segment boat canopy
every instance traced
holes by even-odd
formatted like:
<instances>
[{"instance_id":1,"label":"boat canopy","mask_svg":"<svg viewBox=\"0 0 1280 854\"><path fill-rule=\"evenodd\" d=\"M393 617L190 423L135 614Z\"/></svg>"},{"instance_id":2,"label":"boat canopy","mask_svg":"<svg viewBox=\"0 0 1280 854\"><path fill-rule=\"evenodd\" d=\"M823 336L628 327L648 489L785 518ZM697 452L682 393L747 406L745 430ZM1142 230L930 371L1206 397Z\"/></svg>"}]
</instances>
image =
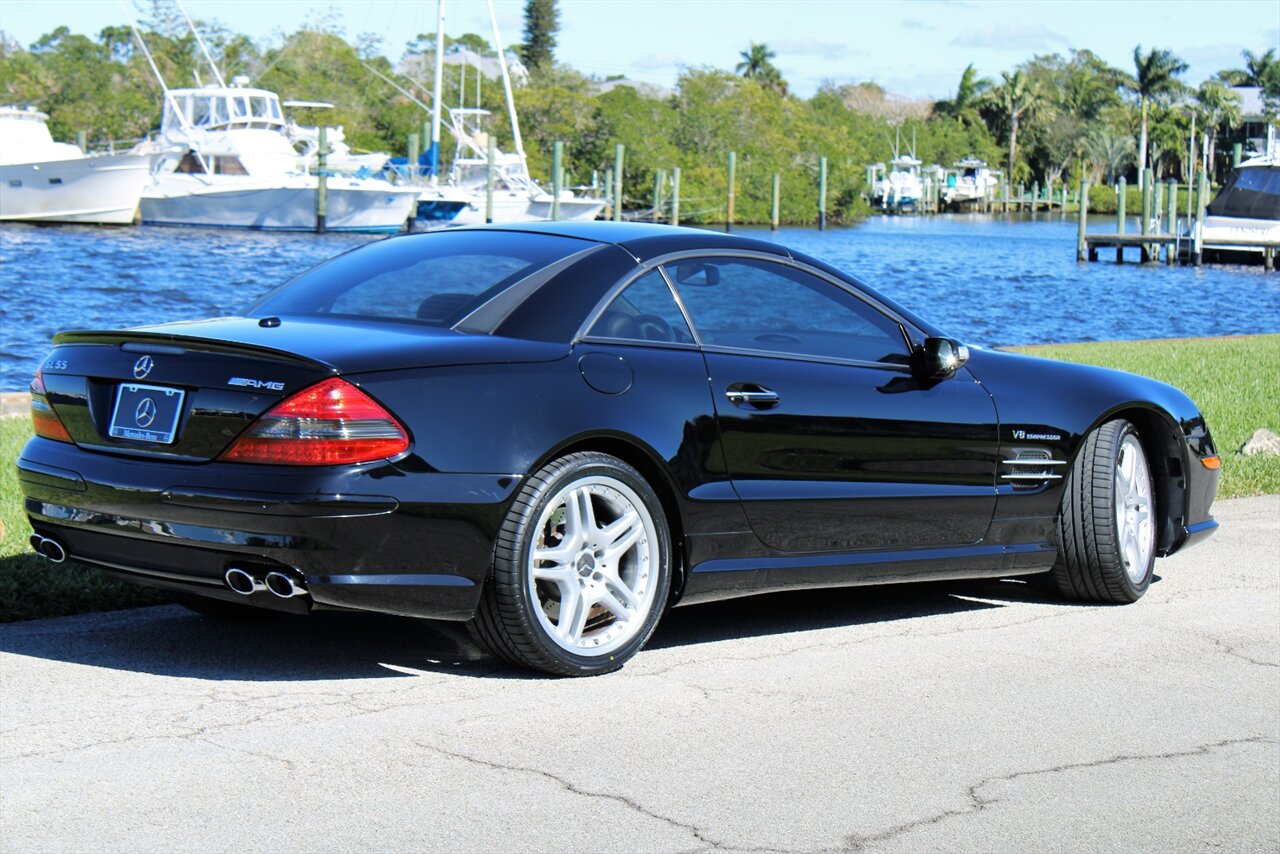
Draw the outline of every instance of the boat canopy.
<instances>
[{"instance_id":1,"label":"boat canopy","mask_svg":"<svg viewBox=\"0 0 1280 854\"><path fill-rule=\"evenodd\" d=\"M175 89L165 101L161 131L180 130L183 124L173 114L174 103L181 110L187 127L209 130L225 130L241 128L253 128L283 130L285 124L279 99L275 93L261 89L234 87L207 87L198 89Z\"/></svg>"},{"instance_id":2,"label":"boat canopy","mask_svg":"<svg viewBox=\"0 0 1280 854\"><path fill-rule=\"evenodd\" d=\"M1280 163L1263 165L1244 165L1232 172L1226 183L1206 209L1210 215L1240 218L1280 220Z\"/></svg>"}]
</instances>

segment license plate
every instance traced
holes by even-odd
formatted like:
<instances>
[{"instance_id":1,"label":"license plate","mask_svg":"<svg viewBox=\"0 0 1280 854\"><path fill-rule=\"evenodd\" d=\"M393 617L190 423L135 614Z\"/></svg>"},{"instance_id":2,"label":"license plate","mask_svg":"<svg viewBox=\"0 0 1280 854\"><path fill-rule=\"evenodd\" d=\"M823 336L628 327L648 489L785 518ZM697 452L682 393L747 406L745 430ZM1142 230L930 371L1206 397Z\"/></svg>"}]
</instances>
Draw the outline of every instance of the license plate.
<instances>
[{"instance_id":1,"label":"license plate","mask_svg":"<svg viewBox=\"0 0 1280 854\"><path fill-rule=\"evenodd\" d=\"M185 393L181 390L140 384L120 384L109 430L110 437L137 441L164 444L173 443Z\"/></svg>"}]
</instances>

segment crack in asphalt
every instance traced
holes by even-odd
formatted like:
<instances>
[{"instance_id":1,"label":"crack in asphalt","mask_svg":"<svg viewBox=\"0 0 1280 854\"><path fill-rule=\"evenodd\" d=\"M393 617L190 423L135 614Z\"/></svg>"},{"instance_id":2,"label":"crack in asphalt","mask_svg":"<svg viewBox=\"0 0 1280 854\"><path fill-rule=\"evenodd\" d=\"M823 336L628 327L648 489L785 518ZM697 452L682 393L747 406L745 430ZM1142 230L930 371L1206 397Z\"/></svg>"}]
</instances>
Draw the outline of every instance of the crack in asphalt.
<instances>
[{"instance_id":1,"label":"crack in asphalt","mask_svg":"<svg viewBox=\"0 0 1280 854\"><path fill-rule=\"evenodd\" d=\"M1046 768L1017 771L1009 774L985 778L965 790L969 803L965 808L949 809L935 815L899 825L877 834L869 836L850 835L845 837L844 852L865 852L872 846L886 842L919 828L939 824L951 818L980 813L1000 801L999 797L983 797L981 790L990 785L1038 775L1055 774L1075 770L1101 767L1129 762L1162 761L1209 754L1216 750L1240 744L1280 744L1278 740L1268 736L1253 736L1245 738L1229 739L1200 745L1186 750L1151 754L1123 754L1092 761L1062 764Z\"/></svg>"},{"instance_id":2,"label":"crack in asphalt","mask_svg":"<svg viewBox=\"0 0 1280 854\"><path fill-rule=\"evenodd\" d=\"M671 827L686 831L701 843L713 850L723 850L727 847L722 842L708 837L696 826L653 811L624 795L607 792L590 791L558 775L540 768L506 764L449 750L438 746L421 742L414 742L418 747L445 756L498 771L526 773L538 776L556 783L565 791L584 797L607 800L621 804L639 814L664 823ZM770 849L743 849L734 848L730 850L766 850Z\"/></svg>"}]
</instances>

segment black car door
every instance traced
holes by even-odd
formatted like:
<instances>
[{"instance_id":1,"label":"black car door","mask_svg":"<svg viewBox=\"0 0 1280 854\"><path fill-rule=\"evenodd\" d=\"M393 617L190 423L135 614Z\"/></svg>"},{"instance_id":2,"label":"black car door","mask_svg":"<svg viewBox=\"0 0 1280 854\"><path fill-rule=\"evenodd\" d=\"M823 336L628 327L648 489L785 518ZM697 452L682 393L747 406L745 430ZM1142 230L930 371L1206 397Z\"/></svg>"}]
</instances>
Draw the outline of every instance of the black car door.
<instances>
[{"instance_id":1,"label":"black car door","mask_svg":"<svg viewBox=\"0 0 1280 854\"><path fill-rule=\"evenodd\" d=\"M784 552L830 552L971 544L984 538L995 508L998 447L996 412L989 394L965 371L941 382L918 382L909 369L909 344L900 321L848 288L792 264L759 257L716 256L669 263L663 268L678 290L705 353L727 470L756 535L768 546Z\"/></svg>"}]
</instances>

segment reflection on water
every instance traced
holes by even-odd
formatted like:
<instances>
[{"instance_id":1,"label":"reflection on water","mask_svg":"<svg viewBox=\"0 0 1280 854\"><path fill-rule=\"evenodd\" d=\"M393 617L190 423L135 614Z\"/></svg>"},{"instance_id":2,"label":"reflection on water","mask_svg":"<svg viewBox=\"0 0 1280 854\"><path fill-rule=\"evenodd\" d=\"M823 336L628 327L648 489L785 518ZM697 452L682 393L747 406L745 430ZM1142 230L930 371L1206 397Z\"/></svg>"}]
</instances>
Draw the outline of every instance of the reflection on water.
<instances>
[{"instance_id":1,"label":"reflection on water","mask_svg":"<svg viewBox=\"0 0 1280 854\"><path fill-rule=\"evenodd\" d=\"M1053 216L1036 221L975 215L947 217L876 217L854 227L824 231L788 227L771 236L769 230L738 228L736 233L778 241L845 269L967 342L984 345L1216 335L1280 331L1280 274L1264 274L1260 267L1174 267L1075 263L1075 223ZM317 235L178 228L105 228L5 223L0 229L0 391L25 388L55 331L74 328L113 328L173 320L232 314L264 292L311 265L377 237L342 234Z\"/></svg>"}]
</instances>

